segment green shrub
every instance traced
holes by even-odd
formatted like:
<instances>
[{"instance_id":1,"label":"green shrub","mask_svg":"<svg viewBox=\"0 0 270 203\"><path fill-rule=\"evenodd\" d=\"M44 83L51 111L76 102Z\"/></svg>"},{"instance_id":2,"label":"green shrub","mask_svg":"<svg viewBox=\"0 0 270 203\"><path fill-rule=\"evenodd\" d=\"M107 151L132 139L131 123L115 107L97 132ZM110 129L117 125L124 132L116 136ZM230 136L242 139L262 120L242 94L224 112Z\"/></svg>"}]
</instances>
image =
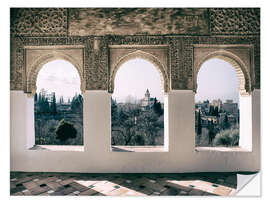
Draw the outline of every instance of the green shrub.
<instances>
[{"instance_id":1,"label":"green shrub","mask_svg":"<svg viewBox=\"0 0 270 203\"><path fill-rule=\"evenodd\" d=\"M231 130L223 130L219 132L216 136L214 140L214 145L217 146L221 146L219 145L226 146L237 146L239 143L239 131L238 129L235 129Z\"/></svg>"},{"instance_id":2,"label":"green shrub","mask_svg":"<svg viewBox=\"0 0 270 203\"><path fill-rule=\"evenodd\" d=\"M59 139L62 144L65 144L68 139L72 138L76 138L77 131L72 123L68 122L63 119L58 123L58 124L55 131L56 135L56 139Z\"/></svg>"},{"instance_id":3,"label":"green shrub","mask_svg":"<svg viewBox=\"0 0 270 203\"><path fill-rule=\"evenodd\" d=\"M232 140L232 146L238 146L239 144L239 130L237 129L233 129L231 134Z\"/></svg>"}]
</instances>

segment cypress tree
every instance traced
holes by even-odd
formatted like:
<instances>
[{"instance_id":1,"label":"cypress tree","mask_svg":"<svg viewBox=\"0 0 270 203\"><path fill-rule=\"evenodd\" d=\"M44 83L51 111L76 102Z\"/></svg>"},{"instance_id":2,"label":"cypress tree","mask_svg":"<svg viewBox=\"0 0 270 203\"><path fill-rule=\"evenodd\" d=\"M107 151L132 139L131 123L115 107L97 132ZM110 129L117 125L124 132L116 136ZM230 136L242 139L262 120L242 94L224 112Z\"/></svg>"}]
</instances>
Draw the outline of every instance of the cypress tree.
<instances>
[{"instance_id":1,"label":"cypress tree","mask_svg":"<svg viewBox=\"0 0 270 203\"><path fill-rule=\"evenodd\" d=\"M40 92L38 95L38 103L41 103L42 101L42 96Z\"/></svg>"},{"instance_id":2,"label":"cypress tree","mask_svg":"<svg viewBox=\"0 0 270 203\"><path fill-rule=\"evenodd\" d=\"M214 108L211 104L209 110L209 115L212 116L213 116L215 112L214 113Z\"/></svg>"},{"instance_id":3,"label":"cypress tree","mask_svg":"<svg viewBox=\"0 0 270 203\"><path fill-rule=\"evenodd\" d=\"M156 97L154 100L153 109L155 113L159 116L163 115L163 110L161 106L161 103L157 101Z\"/></svg>"},{"instance_id":4,"label":"cypress tree","mask_svg":"<svg viewBox=\"0 0 270 203\"><path fill-rule=\"evenodd\" d=\"M226 129L230 128L230 123L229 123L227 114L225 115L224 124L224 128Z\"/></svg>"},{"instance_id":5,"label":"cypress tree","mask_svg":"<svg viewBox=\"0 0 270 203\"><path fill-rule=\"evenodd\" d=\"M53 93L52 104L51 108L53 116L54 114L55 116L57 112L56 107L56 99L54 91Z\"/></svg>"},{"instance_id":6,"label":"cypress tree","mask_svg":"<svg viewBox=\"0 0 270 203\"><path fill-rule=\"evenodd\" d=\"M37 93L35 93L34 98L34 102L36 103L38 99Z\"/></svg>"},{"instance_id":7,"label":"cypress tree","mask_svg":"<svg viewBox=\"0 0 270 203\"><path fill-rule=\"evenodd\" d=\"M45 102L44 100L44 112L48 113L49 111L50 113L50 108L48 98L44 98Z\"/></svg>"},{"instance_id":8,"label":"cypress tree","mask_svg":"<svg viewBox=\"0 0 270 203\"><path fill-rule=\"evenodd\" d=\"M215 135L215 130L214 125L212 119L210 123L208 121L208 129L209 143L208 142L209 145L212 144L213 140L214 139L216 134Z\"/></svg>"},{"instance_id":9,"label":"cypress tree","mask_svg":"<svg viewBox=\"0 0 270 203\"><path fill-rule=\"evenodd\" d=\"M218 107L217 105L214 110L214 114L215 116L219 116L219 112Z\"/></svg>"},{"instance_id":10,"label":"cypress tree","mask_svg":"<svg viewBox=\"0 0 270 203\"><path fill-rule=\"evenodd\" d=\"M199 113L198 117L198 121L197 134L200 135L201 135L202 131L201 118L201 113L199 109L198 115Z\"/></svg>"}]
</instances>

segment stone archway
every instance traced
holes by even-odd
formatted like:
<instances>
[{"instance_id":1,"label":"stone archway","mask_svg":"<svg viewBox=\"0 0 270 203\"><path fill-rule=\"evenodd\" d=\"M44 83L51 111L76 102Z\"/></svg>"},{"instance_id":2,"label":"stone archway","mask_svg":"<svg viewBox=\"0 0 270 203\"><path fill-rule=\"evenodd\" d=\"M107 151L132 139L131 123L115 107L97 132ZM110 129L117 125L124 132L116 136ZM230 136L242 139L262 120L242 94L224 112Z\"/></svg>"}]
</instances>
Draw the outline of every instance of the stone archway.
<instances>
[{"instance_id":1,"label":"stone archway","mask_svg":"<svg viewBox=\"0 0 270 203\"><path fill-rule=\"evenodd\" d=\"M80 77L81 86L80 87L82 93L84 93L86 84L84 79L83 68L79 61L72 56L66 53L60 52L62 51L56 51L54 50L49 53L45 54L44 54L40 56L36 59L33 61L31 65L29 65L28 70L26 77L26 92L28 96L33 97L36 92L37 86L36 88L37 77L39 72L45 64L51 61L56 60L63 60L67 61L73 65L76 69L77 70Z\"/></svg>"},{"instance_id":2,"label":"stone archway","mask_svg":"<svg viewBox=\"0 0 270 203\"><path fill-rule=\"evenodd\" d=\"M109 80L109 88L108 88L110 93L113 93L114 89L114 82L117 72L122 65L126 62L130 60L138 58L146 60L153 64L157 69L159 72L161 76L161 79L163 90L166 94L169 90L169 78L165 67L164 64L162 64L158 58L152 54L141 50L136 50L136 51L129 53L123 56L113 65Z\"/></svg>"},{"instance_id":3,"label":"stone archway","mask_svg":"<svg viewBox=\"0 0 270 203\"><path fill-rule=\"evenodd\" d=\"M231 52L224 50L217 50L219 51L215 51L211 52L200 58L195 60L194 67L194 90L196 93L197 87L197 79L198 73L203 63L210 59L217 58L225 61L231 64L234 68L238 77L239 87L238 87L240 95L243 96L250 95L250 94L252 90L251 80L249 72L246 66L242 60L236 55Z\"/></svg>"}]
</instances>

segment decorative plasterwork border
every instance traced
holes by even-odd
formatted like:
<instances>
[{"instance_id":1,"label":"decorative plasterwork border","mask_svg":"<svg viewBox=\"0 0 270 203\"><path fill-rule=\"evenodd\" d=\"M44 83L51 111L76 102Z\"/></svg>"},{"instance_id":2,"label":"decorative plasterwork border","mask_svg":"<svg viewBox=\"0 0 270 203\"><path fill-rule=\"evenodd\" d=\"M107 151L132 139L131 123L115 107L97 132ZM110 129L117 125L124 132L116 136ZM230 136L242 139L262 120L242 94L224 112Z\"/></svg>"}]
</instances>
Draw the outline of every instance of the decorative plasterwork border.
<instances>
[{"instance_id":1,"label":"decorative plasterwork border","mask_svg":"<svg viewBox=\"0 0 270 203\"><path fill-rule=\"evenodd\" d=\"M84 56L83 58L84 50L84 46L79 45L71 46L73 45L65 46L58 46L53 45L53 46L24 46L25 52L25 56L26 60L25 67L25 74L24 78L25 84L25 91L29 96L33 96L37 90L36 83L38 74L42 67L47 63L53 60L62 59L67 61L71 63L77 70L79 74L81 83L80 87L83 94L85 91L86 85L84 73ZM30 56L29 58L28 52Z\"/></svg>"},{"instance_id":2,"label":"decorative plasterwork border","mask_svg":"<svg viewBox=\"0 0 270 203\"><path fill-rule=\"evenodd\" d=\"M148 61L154 65L157 69L161 75L162 85L164 93L167 93L170 89L170 80L169 69L170 71L169 62L168 49L169 49L168 45L114 45L109 46L110 51L109 74L109 80L108 91L113 94L114 88L114 82L116 74L119 69L124 63L128 61L136 58L140 58ZM112 57L112 49L115 54Z\"/></svg>"},{"instance_id":3,"label":"decorative plasterwork border","mask_svg":"<svg viewBox=\"0 0 270 203\"><path fill-rule=\"evenodd\" d=\"M254 72L254 65L253 46L249 45L204 45L194 45L193 50L193 76L194 90L196 93L197 87L197 76L202 64L206 61L213 58L218 58L223 60L231 64L235 69L238 78L239 86L239 92L241 96L249 95L254 88L255 81Z\"/></svg>"},{"instance_id":4,"label":"decorative plasterwork border","mask_svg":"<svg viewBox=\"0 0 270 203\"><path fill-rule=\"evenodd\" d=\"M249 49L250 56L254 55L253 61L254 65L251 66L250 73L252 88L260 89L260 36L217 36L213 37L209 36L115 36L93 37L89 36L87 37L11 37L11 55L10 90L22 90L26 91L24 72L26 60L24 55L25 51L24 47L29 46L80 46L84 46L84 74L87 90L108 90L110 81L110 74L113 67L109 62L113 59L110 55L110 51L114 45L117 50L125 53L119 55L123 56L137 50L146 51L155 56L160 60L160 56L158 50L161 49L168 54L166 56L168 59L167 64L165 65L167 73L169 79L168 84L169 89L178 90L183 89L194 90L193 54L195 45L210 45L222 47L228 51L233 51L233 49L229 50L225 46L237 46L242 47L245 45L253 46ZM140 47L147 47L152 49L144 49ZM128 48L133 46L133 49ZM118 57L115 61L119 60Z\"/></svg>"},{"instance_id":5,"label":"decorative plasterwork border","mask_svg":"<svg viewBox=\"0 0 270 203\"><path fill-rule=\"evenodd\" d=\"M83 45L84 49L83 57L83 72L86 83L86 90L99 89L101 84L102 89L107 89L107 82L106 80L107 76L106 67L96 65L95 61L101 61L96 56L93 51L93 37L11 37L11 56L10 87L11 90L21 90L27 93L26 80L26 59L25 55L26 51L25 47L45 47L43 50L49 47L61 46L64 48L77 47L82 48Z\"/></svg>"}]
</instances>

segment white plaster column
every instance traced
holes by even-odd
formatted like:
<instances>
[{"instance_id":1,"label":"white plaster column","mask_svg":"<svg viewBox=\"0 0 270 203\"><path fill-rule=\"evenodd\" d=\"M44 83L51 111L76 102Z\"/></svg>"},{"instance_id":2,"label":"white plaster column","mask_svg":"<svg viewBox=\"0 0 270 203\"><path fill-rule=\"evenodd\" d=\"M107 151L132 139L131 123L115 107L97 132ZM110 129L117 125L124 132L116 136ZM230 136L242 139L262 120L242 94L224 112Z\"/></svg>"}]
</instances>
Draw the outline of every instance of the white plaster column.
<instances>
[{"instance_id":1,"label":"white plaster column","mask_svg":"<svg viewBox=\"0 0 270 203\"><path fill-rule=\"evenodd\" d=\"M32 97L28 97L25 93L26 99L26 119L25 117L26 123L26 148L28 149L34 146L35 144L35 129L34 112L34 98Z\"/></svg>"},{"instance_id":2,"label":"white plaster column","mask_svg":"<svg viewBox=\"0 0 270 203\"><path fill-rule=\"evenodd\" d=\"M191 90L175 90L169 92L168 97L169 128L169 151L178 154L178 157L174 157L177 159L182 156L190 154L194 151L195 145L195 134L194 127L195 123L194 113L195 109L194 104L194 92Z\"/></svg>"},{"instance_id":3,"label":"white plaster column","mask_svg":"<svg viewBox=\"0 0 270 203\"><path fill-rule=\"evenodd\" d=\"M105 153L110 151L110 142L111 144L110 135L110 121L111 123L110 114L111 109L110 104L110 99L111 95L106 91L86 91L83 95L84 99L83 110L84 141L85 145L85 151L89 152L91 157L91 152L95 152L95 156L97 155L96 153Z\"/></svg>"},{"instance_id":4,"label":"white plaster column","mask_svg":"<svg viewBox=\"0 0 270 203\"><path fill-rule=\"evenodd\" d=\"M261 155L260 157L261 147L261 105L260 107L261 103L260 94L261 94L259 89L255 89L252 93L252 150L254 154L255 159L254 162L255 162L254 164L258 167L256 168L260 168L260 163Z\"/></svg>"},{"instance_id":5,"label":"white plaster column","mask_svg":"<svg viewBox=\"0 0 270 203\"><path fill-rule=\"evenodd\" d=\"M241 94L239 98L240 114L240 133L239 146L247 150L251 151L252 149L252 98L253 96L252 95L246 96L241 96Z\"/></svg>"},{"instance_id":6,"label":"white plaster column","mask_svg":"<svg viewBox=\"0 0 270 203\"><path fill-rule=\"evenodd\" d=\"M23 152L26 148L27 146L26 141L27 125L26 127L27 122L26 113L27 110L26 105L26 95L22 92L24 91L10 91L10 149L11 159L10 164L11 170L15 168L20 163L17 160L25 156Z\"/></svg>"}]
</instances>

